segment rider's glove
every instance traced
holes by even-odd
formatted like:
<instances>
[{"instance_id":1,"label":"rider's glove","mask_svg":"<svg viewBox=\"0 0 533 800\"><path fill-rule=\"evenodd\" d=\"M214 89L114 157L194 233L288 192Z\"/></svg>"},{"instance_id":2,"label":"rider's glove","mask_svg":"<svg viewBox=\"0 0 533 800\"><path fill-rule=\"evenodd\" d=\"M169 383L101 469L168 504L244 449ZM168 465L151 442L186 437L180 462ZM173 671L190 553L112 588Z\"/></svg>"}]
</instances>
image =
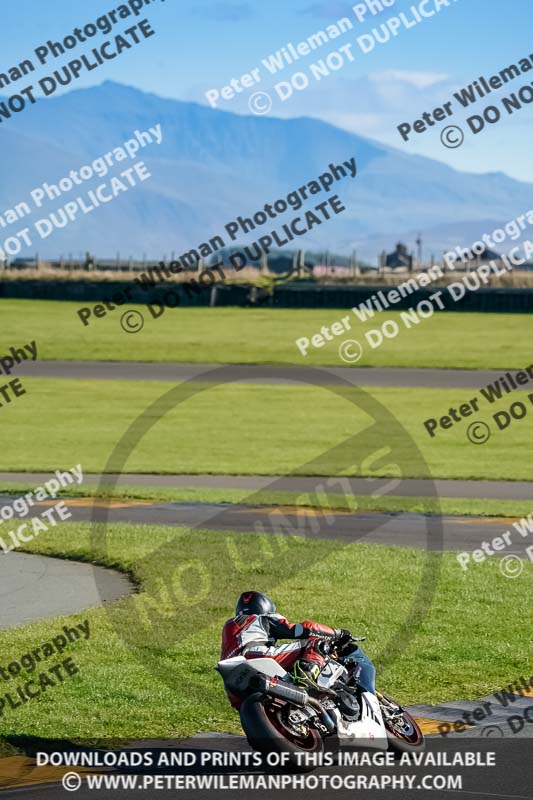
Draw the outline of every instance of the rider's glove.
<instances>
[{"instance_id":1,"label":"rider's glove","mask_svg":"<svg viewBox=\"0 0 533 800\"><path fill-rule=\"evenodd\" d=\"M347 643L352 640L352 635L350 631L346 629L335 629L335 635L334 640L336 644L342 645Z\"/></svg>"}]
</instances>

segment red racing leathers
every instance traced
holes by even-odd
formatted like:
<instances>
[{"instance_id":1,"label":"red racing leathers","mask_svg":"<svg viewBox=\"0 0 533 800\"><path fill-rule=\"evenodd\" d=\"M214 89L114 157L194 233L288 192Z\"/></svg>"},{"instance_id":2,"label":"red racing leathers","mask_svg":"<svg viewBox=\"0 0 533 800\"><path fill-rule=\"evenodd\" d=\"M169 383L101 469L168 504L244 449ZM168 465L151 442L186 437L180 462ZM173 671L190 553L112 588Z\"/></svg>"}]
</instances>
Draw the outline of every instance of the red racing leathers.
<instances>
[{"instance_id":1,"label":"red racing leathers","mask_svg":"<svg viewBox=\"0 0 533 800\"><path fill-rule=\"evenodd\" d=\"M325 660L318 647L321 638L334 638L338 631L328 626L311 621L305 621L301 623L291 623L279 614L272 613L265 615L249 615L243 614L228 620L223 627L222 635L221 660L241 655L249 658L269 656L278 661L285 670L290 671L296 661L300 659L306 662L312 662L320 668L324 666ZM280 646L274 646L278 639L296 639L300 641ZM230 698L232 704L236 705L234 698Z\"/></svg>"}]
</instances>

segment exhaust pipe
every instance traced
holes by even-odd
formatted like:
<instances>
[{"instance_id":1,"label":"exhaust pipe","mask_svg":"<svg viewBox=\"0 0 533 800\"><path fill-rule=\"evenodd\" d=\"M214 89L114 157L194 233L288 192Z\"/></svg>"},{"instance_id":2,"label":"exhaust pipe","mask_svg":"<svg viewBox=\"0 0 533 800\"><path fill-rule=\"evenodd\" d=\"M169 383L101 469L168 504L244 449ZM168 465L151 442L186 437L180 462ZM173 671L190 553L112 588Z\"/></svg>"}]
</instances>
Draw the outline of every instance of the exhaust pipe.
<instances>
[{"instance_id":1,"label":"exhaust pipe","mask_svg":"<svg viewBox=\"0 0 533 800\"><path fill-rule=\"evenodd\" d=\"M285 700L299 706L304 707L309 701L309 696L305 690L296 688L280 682L266 678L265 679L265 684L264 691L271 696Z\"/></svg>"},{"instance_id":2,"label":"exhaust pipe","mask_svg":"<svg viewBox=\"0 0 533 800\"><path fill-rule=\"evenodd\" d=\"M264 677L261 681L265 684L260 689L270 696L285 700L301 707L308 705L316 710L328 733L333 734L336 729L335 723L331 717L323 707L318 700L310 697L306 691L295 688L280 682L274 681Z\"/></svg>"}]
</instances>

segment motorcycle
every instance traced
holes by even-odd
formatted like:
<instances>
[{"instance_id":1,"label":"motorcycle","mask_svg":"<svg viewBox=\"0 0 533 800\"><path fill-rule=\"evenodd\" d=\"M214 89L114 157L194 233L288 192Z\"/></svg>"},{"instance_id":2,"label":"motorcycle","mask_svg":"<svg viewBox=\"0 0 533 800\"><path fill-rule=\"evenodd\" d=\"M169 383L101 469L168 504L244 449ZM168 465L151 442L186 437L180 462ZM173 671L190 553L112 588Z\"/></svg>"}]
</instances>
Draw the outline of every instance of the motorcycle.
<instances>
[{"instance_id":1,"label":"motorcycle","mask_svg":"<svg viewBox=\"0 0 533 800\"><path fill-rule=\"evenodd\" d=\"M320 691L311 696L307 690L297 685L291 675L274 658L237 656L220 661L215 668L223 679L226 691L234 707L238 708L243 729L252 748L265 755L271 752L288 754L285 758L289 765L299 771L310 771L316 767L321 753L335 751L344 746L403 752L418 752L424 750L424 737L415 719L395 701L375 689L375 666L358 643L367 637L352 637L349 641L340 645L323 642L322 649L326 662L317 680ZM312 758L301 754L315 754Z\"/></svg>"}]
</instances>

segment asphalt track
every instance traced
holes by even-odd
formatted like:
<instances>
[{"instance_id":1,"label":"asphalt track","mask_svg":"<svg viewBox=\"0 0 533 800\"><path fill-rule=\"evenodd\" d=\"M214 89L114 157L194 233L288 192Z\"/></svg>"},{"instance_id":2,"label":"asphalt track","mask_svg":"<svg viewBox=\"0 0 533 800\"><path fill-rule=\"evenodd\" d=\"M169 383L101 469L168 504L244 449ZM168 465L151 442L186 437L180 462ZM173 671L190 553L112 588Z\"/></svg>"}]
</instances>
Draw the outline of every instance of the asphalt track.
<instances>
[{"instance_id":1,"label":"asphalt track","mask_svg":"<svg viewBox=\"0 0 533 800\"><path fill-rule=\"evenodd\" d=\"M421 548L433 550L470 551L478 548L484 540L490 540L512 528L510 518L447 516L437 516L402 512L380 513L323 510L304 507L288 507L218 503L181 503L128 500L112 500L85 498L63 498L72 516L71 521L89 522L93 520L147 525L180 526L241 533L265 532L275 534L284 532L311 538L326 539L346 543L360 541L384 545ZM502 555L516 555L526 558L524 541L517 533L515 539ZM30 512L32 516L39 515L44 508L54 505L58 500L45 500L35 503ZM441 523L443 535L442 540L438 531L431 523L437 520ZM12 500L8 495L0 495L0 506Z\"/></svg>"},{"instance_id":2,"label":"asphalt track","mask_svg":"<svg viewBox=\"0 0 533 800\"><path fill-rule=\"evenodd\" d=\"M511 520L507 518L444 516L440 517L410 513L377 513L321 510L309 508L207 503L181 503L81 498L65 498L65 502L72 516L70 521L122 523L203 528L220 532L282 534L349 543L362 541L372 544L419 548L434 551L471 551L509 530L516 534L500 556L517 556L525 560L527 542L511 528ZM131 592L133 587L125 577L116 572L74 562L11 551L0 556L0 581L5 599L2 627L6 628L36 620L71 613L117 599ZM29 517L40 515L46 508L54 505L58 500L44 500L31 506ZM8 543L7 531L16 529L22 520L8 522L3 531L4 539ZM13 499L10 495L0 495L0 507Z\"/></svg>"},{"instance_id":3,"label":"asphalt track","mask_svg":"<svg viewBox=\"0 0 533 800\"><path fill-rule=\"evenodd\" d=\"M225 365L224 382L258 381L263 384L312 383L316 385L341 385L347 381L360 386L430 388L479 389L501 377L505 370L476 370L363 367L322 367L310 368L305 366L279 365L270 367L266 365L243 364L239 365ZM24 376L69 379L98 380L183 381L190 379L207 382L219 381L217 370L224 365L207 364L92 361L26 361L16 366L16 374ZM267 374L272 368L272 376Z\"/></svg>"},{"instance_id":4,"label":"asphalt track","mask_svg":"<svg viewBox=\"0 0 533 800\"><path fill-rule=\"evenodd\" d=\"M133 591L133 584L121 573L88 564L12 551L7 553L0 553L0 595L2 610L0 621L0 629L6 629L43 619L72 614L113 601Z\"/></svg>"},{"instance_id":5,"label":"asphalt track","mask_svg":"<svg viewBox=\"0 0 533 800\"><path fill-rule=\"evenodd\" d=\"M378 496L385 494L389 496L460 498L492 498L506 500L533 500L533 484L529 482L515 481L402 479L393 481L386 479L362 478L348 478L352 494ZM275 476L201 475L180 474L166 475L152 474L125 473L118 475L107 475L108 479L118 486L136 486L168 488L187 487L222 489L235 489L255 491L273 488L277 491L288 491L300 493L316 491L318 481L324 493L340 491L335 477ZM51 473L31 472L0 472L0 483L10 483L40 485L51 478ZM85 485L98 485L101 475L84 473Z\"/></svg>"}]
</instances>

